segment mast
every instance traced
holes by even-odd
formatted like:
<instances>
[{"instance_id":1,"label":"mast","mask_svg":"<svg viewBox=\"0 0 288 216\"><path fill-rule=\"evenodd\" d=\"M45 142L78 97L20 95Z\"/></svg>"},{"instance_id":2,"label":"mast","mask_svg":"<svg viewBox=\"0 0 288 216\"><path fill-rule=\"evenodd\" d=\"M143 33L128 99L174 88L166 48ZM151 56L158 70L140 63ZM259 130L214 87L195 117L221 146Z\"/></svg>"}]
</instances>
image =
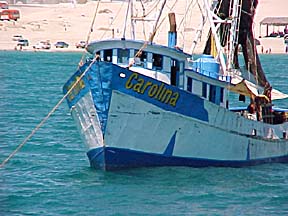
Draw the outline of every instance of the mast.
<instances>
[{"instance_id":1,"label":"mast","mask_svg":"<svg viewBox=\"0 0 288 216\"><path fill-rule=\"evenodd\" d=\"M203 0L205 7L206 12L210 26L212 34L211 37L214 37L214 39L218 55L221 67L222 67L223 75L226 75L226 65L224 55L220 41L220 39L217 33L218 28L219 28L221 23L226 22L221 19L215 14L211 11L208 2L208 0Z\"/></svg>"},{"instance_id":2,"label":"mast","mask_svg":"<svg viewBox=\"0 0 288 216\"><path fill-rule=\"evenodd\" d=\"M230 5L230 16L232 20L231 25L229 37L229 43L228 63L227 68L229 72L233 67L234 69L233 64L234 55L237 55L237 53L235 53L235 48L238 44L239 31L240 21L240 14L242 6L242 0L235 0L232 2L231 0Z\"/></svg>"},{"instance_id":3,"label":"mast","mask_svg":"<svg viewBox=\"0 0 288 216\"><path fill-rule=\"evenodd\" d=\"M210 24L211 31L210 40L210 47L213 40L215 43L219 59L224 75L226 75L226 72L234 68L233 64L235 52L238 42L240 22L240 17L242 2L242 0L231 0L229 5L229 11L227 15L226 19L221 18L209 9L208 0L204 0L205 7L207 14L208 20ZM222 46L221 39L218 34L219 29L221 25L224 26L230 25L229 36L228 50L227 59L227 64L226 64ZM220 12L219 14L221 14L221 10ZM211 51L209 47L210 53Z\"/></svg>"}]
</instances>

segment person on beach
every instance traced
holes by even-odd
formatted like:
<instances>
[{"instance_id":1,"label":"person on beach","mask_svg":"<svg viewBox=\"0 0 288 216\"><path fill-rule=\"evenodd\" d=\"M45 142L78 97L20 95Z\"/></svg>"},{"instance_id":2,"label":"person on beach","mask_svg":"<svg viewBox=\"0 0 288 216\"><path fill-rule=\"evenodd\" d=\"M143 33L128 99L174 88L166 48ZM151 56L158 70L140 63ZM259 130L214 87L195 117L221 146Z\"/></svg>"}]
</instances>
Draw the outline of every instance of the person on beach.
<instances>
[{"instance_id":1,"label":"person on beach","mask_svg":"<svg viewBox=\"0 0 288 216\"><path fill-rule=\"evenodd\" d=\"M285 51L285 53L288 53L288 35L287 33L284 37ZM288 30L287 29L287 31L288 31Z\"/></svg>"}]
</instances>

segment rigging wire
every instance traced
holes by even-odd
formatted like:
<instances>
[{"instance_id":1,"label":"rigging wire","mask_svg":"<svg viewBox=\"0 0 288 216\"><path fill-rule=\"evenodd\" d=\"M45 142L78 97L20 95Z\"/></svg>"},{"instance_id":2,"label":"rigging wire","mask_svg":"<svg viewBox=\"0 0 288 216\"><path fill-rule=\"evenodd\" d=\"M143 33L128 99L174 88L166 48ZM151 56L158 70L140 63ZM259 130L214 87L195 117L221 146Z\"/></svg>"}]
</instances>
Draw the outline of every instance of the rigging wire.
<instances>
[{"instance_id":1,"label":"rigging wire","mask_svg":"<svg viewBox=\"0 0 288 216\"><path fill-rule=\"evenodd\" d=\"M181 26L184 21L185 24L182 25L186 25L185 21L186 22L187 15L190 10L191 5L192 7L193 2L194 4L193 7L191 8L194 8L197 3L195 1L195 4L194 1L195 0L191 0L193 1L190 1L189 5L186 7L184 15L179 23L179 26ZM190 16L190 20L192 17L193 16ZM178 31L179 29L181 27L178 27ZM192 14L192 11L191 12Z\"/></svg>"},{"instance_id":2,"label":"rigging wire","mask_svg":"<svg viewBox=\"0 0 288 216\"><path fill-rule=\"evenodd\" d=\"M182 46L184 50L185 40L185 38L184 40L186 34L185 31L187 23L187 17L187 16L191 19L188 22L189 23L191 23L192 15L192 10L196 5L198 1L197 2L195 1L195 4L194 1L195 0L190 1L189 5L186 7L184 15L180 21L178 26L178 30L176 31L180 31L180 33L182 36L183 39ZM184 23L183 26L183 34L180 30L180 25L181 27L183 22ZM188 14L189 10L190 12L190 16L186 15ZM191 10L190 9L190 7L192 7ZM193 6L193 2L194 4Z\"/></svg>"},{"instance_id":3,"label":"rigging wire","mask_svg":"<svg viewBox=\"0 0 288 216\"><path fill-rule=\"evenodd\" d=\"M57 109L67 97L75 87L85 75L95 61L96 59L94 58L86 69L67 92L58 102L51 110L41 121L31 132L23 141L23 142L19 144L13 152L9 154L9 156L5 159L3 161L0 165L0 168L3 168L8 161L28 142L33 136L44 124ZM94 14L93 19L91 24L90 29L87 36L86 43L87 44L88 44L92 31L93 33L93 28L96 18L97 12L99 7L100 1L98 1ZM81 65L84 59L85 54L85 50L80 60L78 66L78 70Z\"/></svg>"},{"instance_id":4,"label":"rigging wire","mask_svg":"<svg viewBox=\"0 0 288 216\"><path fill-rule=\"evenodd\" d=\"M142 0L140 0L141 5L143 14L143 18L144 17L146 16L145 11L145 9L144 4Z\"/></svg>"},{"instance_id":5,"label":"rigging wire","mask_svg":"<svg viewBox=\"0 0 288 216\"><path fill-rule=\"evenodd\" d=\"M192 20L191 22L193 15L192 17L193 10L192 10L195 6L196 5L196 1L192 0L188 5L187 7L187 0L185 5L186 5L184 14L182 18L179 23L177 32L181 32L180 33L182 37L182 43L181 47L182 47L184 51L185 48L185 37L187 33L186 32L187 28L186 30L187 23L192 23ZM180 31L180 29L183 24L183 31ZM187 17L189 17L189 21L187 21ZM189 16L188 14L189 12Z\"/></svg>"},{"instance_id":6,"label":"rigging wire","mask_svg":"<svg viewBox=\"0 0 288 216\"><path fill-rule=\"evenodd\" d=\"M128 2L126 14L124 25L123 32L123 36L121 37L125 39L126 29L128 16L129 10L131 4L131 0L128 1Z\"/></svg>"},{"instance_id":7,"label":"rigging wire","mask_svg":"<svg viewBox=\"0 0 288 216\"><path fill-rule=\"evenodd\" d=\"M153 6L153 3L150 9L146 14L146 17L152 13L153 13L153 12L157 7L159 3L160 5L160 1L162 0L157 0L159 1L155 1Z\"/></svg>"},{"instance_id":8,"label":"rigging wire","mask_svg":"<svg viewBox=\"0 0 288 216\"><path fill-rule=\"evenodd\" d=\"M67 97L75 87L82 79L86 74L89 69L90 69L92 65L96 60L96 58L94 58L89 65L81 75L71 87L67 92L58 102L51 110L42 120L32 131L23 141L22 143L18 145L16 149L0 164L0 168L3 168L6 163L25 145L33 136L44 124L57 109Z\"/></svg>"},{"instance_id":9,"label":"rigging wire","mask_svg":"<svg viewBox=\"0 0 288 216\"><path fill-rule=\"evenodd\" d=\"M152 5L151 7L150 5L149 11L144 15L141 17L144 19L150 15L153 11L157 9L158 5L159 5L161 0L157 0L159 1L154 1ZM147 39L145 27L145 24L146 23L142 22L143 30L143 35L146 42ZM150 36L148 39L149 41ZM142 4L142 1L141 2ZM144 5L143 6L144 8Z\"/></svg>"},{"instance_id":10,"label":"rigging wire","mask_svg":"<svg viewBox=\"0 0 288 216\"><path fill-rule=\"evenodd\" d=\"M83 63L83 62L85 55L86 47L89 41L90 41L91 33L92 35L94 25L98 11L99 5L100 5L100 1L98 1L93 17L91 25L89 31L87 35L85 48L85 52L84 50L82 56L78 65L78 69Z\"/></svg>"},{"instance_id":11,"label":"rigging wire","mask_svg":"<svg viewBox=\"0 0 288 216\"><path fill-rule=\"evenodd\" d=\"M192 43L191 52L192 56L194 53L194 51L196 48L198 41L201 40L202 35L203 31L203 28L207 20L207 18L203 15L205 14L201 7L201 6L198 0L197 0L197 4L202 15L202 20L200 21L202 21L196 31L196 35L195 38ZM207 37L209 38L209 33ZM202 28L199 28L200 27Z\"/></svg>"},{"instance_id":12,"label":"rigging wire","mask_svg":"<svg viewBox=\"0 0 288 216\"><path fill-rule=\"evenodd\" d=\"M114 23L114 22L118 17L120 13L120 12L125 4L125 1L123 1L119 9L116 14L116 15L109 25L108 28L109 30L110 28ZM100 40L104 38L105 35L108 30L104 31L104 32L100 38Z\"/></svg>"},{"instance_id":13,"label":"rigging wire","mask_svg":"<svg viewBox=\"0 0 288 216\"><path fill-rule=\"evenodd\" d=\"M166 16L163 17L160 23L157 28L157 30L156 28L152 35L153 37L152 36L152 41L150 42L152 42L154 37L156 33L162 25L164 22L166 18L167 20L168 15L169 11L166 15ZM174 7L175 7L178 0L176 0L171 7L170 10L174 9ZM163 9L160 10L163 10L164 9L165 3L161 6L163 6ZM160 20L160 17L162 13L161 13L159 17ZM165 1L166 3L166 0ZM151 37L150 38L151 40Z\"/></svg>"},{"instance_id":14,"label":"rigging wire","mask_svg":"<svg viewBox=\"0 0 288 216\"><path fill-rule=\"evenodd\" d=\"M146 12L143 1L141 0L140 0L142 8L143 15L141 16L145 18L147 16L146 13ZM145 25L143 21L142 24L142 30L144 38L145 42L147 38L146 34Z\"/></svg>"},{"instance_id":15,"label":"rigging wire","mask_svg":"<svg viewBox=\"0 0 288 216\"><path fill-rule=\"evenodd\" d=\"M164 22L164 20L168 17L167 16L163 17L163 18L160 23L158 22L155 24L153 31L150 35L149 40L144 42L142 46L137 52L134 56L134 59L141 56L142 53L145 48L147 47L148 43L151 43L152 42L154 37L156 33L160 27ZM127 67L127 68L131 67L134 63L135 62L131 62ZM177 2L175 2L172 7L173 8L175 7L176 3ZM163 6L162 11L163 9L165 4L161 5ZM163 1L166 2L166 1L167 0ZM159 17L160 18L161 14ZM159 19L157 20L159 21Z\"/></svg>"},{"instance_id":16,"label":"rigging wire","mask_svg":"<svg viewBox=\"0 0 288 216\"><path fill-rule=\"evenodd\" d=\"M257 59L256 54L257 56L257 50L255 41L254 37L255 33L255 26L254 28L255 24L254 19L253 20L252 26L253 32L253 51L255 66L255 70L256 84L259 85L258 78L258 70ZM250 10L251 12L253 8L253 12L254 11L257 9L253 7L254 3L254 0L251 3ZM254 17L254 13L252 16L251 14L249 15ZM250 76L250 73L249 74Z\"/></svg>"},{"instance_id":17,"label":"rigging wire","mask_svg":"<svg viewBox=\"0 0 288 216\"><path fill-rule=\"evenodd\" d=\"M142 16L139 17L137 16L133 18L139 18L143 20L151 13L153 12L151 11L155 11L154 10L158 5L160 1L161 0L155 1L152 2L152 7L151 5L147 14L146 12L146 8L145 8L143 0L140 0L140 1L142 12L143 13ZM145 42L147 39L145 27L145 24L142 20L142 33L144 37Z\"/></svg>"},{"instance_id":18,"label":"rigging wire","mask_svg":"<svg viewBox=\"0 0 288 216\"><path fill-rule=\"evenodd\" d=\"M167 1L168 0L164 0L161 6L160 12L157 18L154 26L153 31L149 39L149 42L153 42L153 40L155 36L156 32L156 27L158 30L157 26L159 22L161 16L165 5Z\"/></svg>"}]
</instances>

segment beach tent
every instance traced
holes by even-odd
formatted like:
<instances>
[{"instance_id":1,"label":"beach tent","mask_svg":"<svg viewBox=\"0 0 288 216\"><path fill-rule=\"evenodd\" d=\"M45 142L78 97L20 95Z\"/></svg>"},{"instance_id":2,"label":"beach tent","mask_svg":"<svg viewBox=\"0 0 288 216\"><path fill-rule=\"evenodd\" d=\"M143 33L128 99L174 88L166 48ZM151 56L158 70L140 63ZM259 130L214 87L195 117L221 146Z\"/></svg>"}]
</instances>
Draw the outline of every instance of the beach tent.
<instances>
[{"instance_id":1,"label":"beach tent","mask_svg":"<svg viewBox=\"0 0 288 216\"><path fill-rule=\"evenodd\" d=\"M272 27L276 26L278 27L282 26L286 28L285 29L287 28L288 24L288 17L267 17L263 19L260 23L260 36L261 34L261 27L262 25L266 25L266 36L268 36L269 28L269 26L274 26Z\"/></svg>"}]
</instances>

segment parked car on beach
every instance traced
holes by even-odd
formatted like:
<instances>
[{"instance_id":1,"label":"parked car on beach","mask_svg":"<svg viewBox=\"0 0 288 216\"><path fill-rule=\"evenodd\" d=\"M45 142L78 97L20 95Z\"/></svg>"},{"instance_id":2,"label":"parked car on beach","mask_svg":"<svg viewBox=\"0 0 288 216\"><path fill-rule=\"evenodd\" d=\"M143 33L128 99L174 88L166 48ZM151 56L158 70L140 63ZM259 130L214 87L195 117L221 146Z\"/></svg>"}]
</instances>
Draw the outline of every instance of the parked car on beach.
<instances>
[{"instance_id":1,"label":"parked car on beach","mask_svg":"<svg viewBox=\"0 0 288 216\"><path fill-rule=\"evenodd\" d=\"M8 9L9 7L9 5L7 1L0 1L0 9Z\"/></svg>"},{"instance_id":2,"label":"parked car on beach","mask_svg":"<svg viewBox=\"0 0 288 216\"><path fill-rule=\"evenodd\" d=\"M39 42L32 47L35 49L50 49L51 47L51 45L49 41L41 41Z\"/></svg>"},{"instance_id":3,"label":"parked car on beach","mask_svg":"<svg viewBox=\"0 0 288 216\"><path fill-rule=\"evenodd\" d=\"M26 39L22 39L18 40L17 46L29 46L29 41Z\"/></svg>"},{"instance_id":4,"label":"parked car on beach","mask_svg":"<svg viewBox=\"0 0 288 216\"><path fill-rule=\"evenodd\" d=\"M85 48L86 46L86 42L84 41L79 41L79 42L75 44L76 48Z\"/></svg>"},{"instance_id":5,"label":"parked car on beach","mask_svg":"<svg viewBox=\"0 0 288 216\"><path fill-rule=\"evenodd\" d=\"M23 36L21 35L13 35L12 40L15 41L20 41L18 40L23 39Z\"/></svg>"},{"instance_id":6,"label":"parked car on beach","mask_svg":"<svg viewBox=\"0 0 288 216\"><path fill-rule=\"evenodd\" d=\"M56 48L68 48L69 46L69 44L63 41L58 41L55 45Z\"/></svg>"},{"instance_id":7,"label":"parked car on beach","mask_svg":"<svg viewBox=\"0 0 288 216\"><path fill-rule=\"evenodd\" d=\"M284 43L287 44L288 44L288 34L284 35Z\"/></svg>"},{"instance_id":8,"label":"parked car on beach","mask_svg":"<svg viewBox=\"0 0 288 216\"><path fill-rule=\"evenodd\" d=\"M7 10L2 10L0 13L0 20L12 20L16 21L20 18L20 14L19 10L11 9L5 9Z\"/></svg>"}]
</instances>

